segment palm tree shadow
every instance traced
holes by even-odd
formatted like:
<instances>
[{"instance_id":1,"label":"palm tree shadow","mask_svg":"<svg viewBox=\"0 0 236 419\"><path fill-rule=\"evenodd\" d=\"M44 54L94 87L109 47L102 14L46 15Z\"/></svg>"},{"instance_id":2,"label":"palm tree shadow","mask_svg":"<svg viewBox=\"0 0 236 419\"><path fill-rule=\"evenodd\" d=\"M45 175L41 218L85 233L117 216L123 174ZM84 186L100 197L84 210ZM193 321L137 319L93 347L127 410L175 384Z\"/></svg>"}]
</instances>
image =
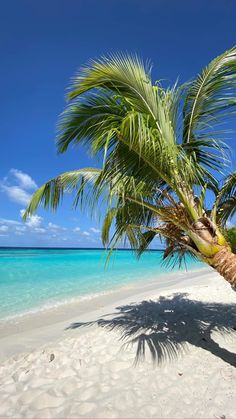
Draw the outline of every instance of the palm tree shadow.
<instances>
[{"instance_id":1,"label":"palm tree shadow","mask_svg":"<svg viewBox=\"0 0 236 419\"><path fill-rule=\"evenodd\" d=\"M179 353L187 349L188 343L201 348L210 352L232 366L236 367L236 355L222 347L212 339L211 334L214 331L223 334L235 333L236 329L236 305L217 303L211 303L192 300L187 297L188 293L177 293L170 297L161 297L156 301L149 300L136 304L125 305L117 308L118 312L103 317L108 317L89 322L71 324L67 329L73 329L96 324L109 330L116 330L120 332L121 338L126 346L131 344L136 346L136 352L135 363L145 358L146 349L148 348L151 354L153 361L158 363L168 359L172 359L177 357Z\"/></svg>"}]
</instances>

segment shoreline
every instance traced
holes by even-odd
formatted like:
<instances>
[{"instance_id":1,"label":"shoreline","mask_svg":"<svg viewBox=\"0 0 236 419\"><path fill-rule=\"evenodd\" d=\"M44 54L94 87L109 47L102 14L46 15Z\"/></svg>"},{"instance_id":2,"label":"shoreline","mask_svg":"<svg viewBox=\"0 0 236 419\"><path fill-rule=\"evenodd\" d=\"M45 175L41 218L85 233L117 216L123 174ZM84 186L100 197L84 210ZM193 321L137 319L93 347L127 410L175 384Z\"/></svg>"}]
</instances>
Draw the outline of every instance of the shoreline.
<instances>
[{"instance_id":1,"label":"shoreline","mask_svg":"<svg viewBox=\"0 0 236 419\"><path fill-rule=\"evenodd\" d=\"M172 280L174 276L181 278L189 273L197 273L203 271L210 271L212 268L203 266L204 267L194 267L187 270L181 269L183 270L159 273L150 277L150 276L145 279L141 279L131 281L126 284L119 285L115 285L111 288L107 288L102 291L97 291L83 294L77 297L70 297L63 299L54 301L50 301L41 305L30 308L25 311L0 317L0 324L4 325L5 322L9 322L27 319L27 317L37 315L41 313L50 313L58 309L62 306L68 306L88 301L108 295L115 294L120 291L125 290L129 288L143 288L146 284L150 284L152 282L161 283L165 280L169 278Z\"/></svg>"},{"instance_id":2,"label":"shoreline","mask_svg":"<svg viewBox=\"0 0 236 419\"><path fill-rule=\"evenodd\" d=\"M65 299L54 301L50 301L47 303L28 309L25 311L0 317L0 324L4 325L5 322L11 322L17 321L21 319L26 319L30 316L35 315L46 312L49 313L56 310L62 306L68 306L76 304L79 304L84 301L90 300L115 293L124 289L131 287L137 287L137 288L145 286L146 283L157 281L162 281L168 277L172 278L174 275L180 277L187 275L188 273L192 273L199 272L211 269L211 268L202 266L204 267L190 268L188 270L172 271L168 272L160 273L156 276L148 277L145 279L140 280L140 278L134 282L134 280L122 285L116 285L111 288L107 288L100 292L95 291L94 293L86 293L80 296L76 297L70 297Z\"/></svg>"},{"instance_id":3,"label":"shoreline","mask_svg":"<svg viewBox=\"0 0 236 419\"><path fill-rule=\"evenodd\" d=\"M133 282L137 283L146 280L154 279L178 270L178 265L173 269L162 266L162 251L147 251L138 265L134 253L130 250L115 252L107 265L105 263L106 251L101 249L91 251L87 249L34 249L18 249L1 252L0 271L1 280L0 311L0 322L9 321L14 321L21 317L26 318L31 315L50 310L63 305L80 302L101 294L108 294L118 288L127 286ZM186 266L188 270L194 270L202 268L203 264L187 257ZM185 266L180 270L184 272Z\"/></svg>"},{"instance_id":4,"label":"shoreline","mask_svg":"<svg viewBox=\"0 0 236 419\"><path fill-rule=\"evenodd\" d=\"M71 332L65 329L69 324L81 319L85 321L93 317L101 316L107 311L114 310L117 305L121 305L123 301L130 302L134 300L138 300L154 293L158 293L169 291L173 289L204 284L206 279L214 274L211 268L207 267L194 270L165 273L155 278L131 283L97 295L90 295L86 298L76 299L72 302L66 302L50 308L37 311L6 319L0 320L0 362L10 356L18 354L25 351L32 350L48 342L57 340L68 336Z\"/></svg>"}]
</instances>

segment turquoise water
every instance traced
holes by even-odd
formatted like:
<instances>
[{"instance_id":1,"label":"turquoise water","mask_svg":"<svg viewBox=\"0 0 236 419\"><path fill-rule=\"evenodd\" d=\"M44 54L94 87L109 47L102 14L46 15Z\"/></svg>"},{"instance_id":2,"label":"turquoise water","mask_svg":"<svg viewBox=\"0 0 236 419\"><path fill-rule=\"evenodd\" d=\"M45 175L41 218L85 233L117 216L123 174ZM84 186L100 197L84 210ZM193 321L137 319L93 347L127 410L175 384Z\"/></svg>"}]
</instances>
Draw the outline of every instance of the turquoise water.
<instances>
[{"instance_id":1,"label":"turquoise water","mask_svg":"<svg viewBox=\"0 0 236 419\"><path fill-rule=\"evenodd\" d=\"M106 252L102 250L84 249L75 250L67 249L8 249L0 249L0 319L42 309L48 307L52 307L59 303L107 291L133 282L155 277L170 270L164 267L161 262L163 252L157 251L145 252L138 262L132 251L117 251L110 260L109 264L105 269ZM199 262L188 261L188 268L198 269L203 265Z\"/></svg>"}]
</instances>

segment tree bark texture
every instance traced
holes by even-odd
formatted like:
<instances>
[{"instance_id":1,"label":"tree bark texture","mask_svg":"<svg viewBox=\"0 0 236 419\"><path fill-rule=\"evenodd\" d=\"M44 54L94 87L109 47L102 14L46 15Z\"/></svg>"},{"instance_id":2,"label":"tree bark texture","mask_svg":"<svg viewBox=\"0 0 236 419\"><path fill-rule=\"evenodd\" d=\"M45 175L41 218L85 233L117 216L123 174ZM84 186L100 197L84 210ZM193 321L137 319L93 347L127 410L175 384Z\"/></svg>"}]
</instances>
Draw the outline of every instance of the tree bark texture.
<instances>
[{"instance_id":1,"label":"tree bark texture","mask_svg":"<svg viewBox=\"0 0 236 419\"><path fill-rule=\"evenodd\" d=\"M220 251L216 253L212 259L212 267L216 269L218 273L222 276L234 287L236 287L236 254L233 254L229 248L225 247L223 247Z\"/></svg>"}]
</instances>

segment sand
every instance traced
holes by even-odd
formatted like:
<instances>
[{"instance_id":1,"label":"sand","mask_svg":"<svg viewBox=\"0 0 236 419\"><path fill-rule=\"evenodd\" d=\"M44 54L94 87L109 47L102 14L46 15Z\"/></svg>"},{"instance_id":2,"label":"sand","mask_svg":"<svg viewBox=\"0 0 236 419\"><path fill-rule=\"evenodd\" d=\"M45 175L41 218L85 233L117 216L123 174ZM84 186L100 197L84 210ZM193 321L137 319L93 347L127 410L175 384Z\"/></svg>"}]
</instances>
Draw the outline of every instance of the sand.
<instances>
[{"instance_id":1,"label":"sand","mask_svg":"<svg viewBox=\"0 0 236 419\"><path fill-rule=\"evenodd\" d=\"M223 418L236 418L236 412L236 304L236 293L221 277L209 269L194 273L176 274L158 280L130 286L79 304L73 303L47 312L24 317L0 324L0 418L7 418Z\"/></svg>"}]
</instances>

